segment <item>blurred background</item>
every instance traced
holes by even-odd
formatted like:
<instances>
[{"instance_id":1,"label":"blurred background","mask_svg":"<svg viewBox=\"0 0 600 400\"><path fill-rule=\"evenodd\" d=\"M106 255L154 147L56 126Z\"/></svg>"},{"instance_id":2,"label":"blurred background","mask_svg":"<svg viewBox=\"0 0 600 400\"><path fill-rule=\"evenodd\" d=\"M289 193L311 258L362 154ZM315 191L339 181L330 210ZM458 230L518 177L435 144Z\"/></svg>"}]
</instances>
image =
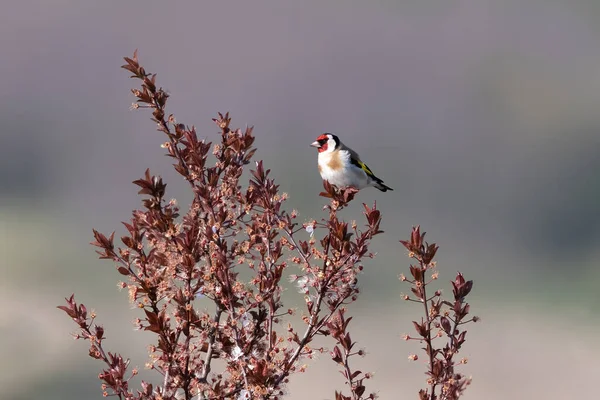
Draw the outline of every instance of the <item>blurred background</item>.
<instances>
[{"instance_id":1,"label":"blurred background","mask_svg":"<svg viewBox=\"0 0 600 400\"><path fill-rule=\"evenodd\" d=\"M366 389L378 391L381 399L413 399L425 381L423 361L411 362L406 357L419 349L416 343L403 342L400 335L411 332L421 309L402 302L399 293L410 290L396 276L408 270L408 259L398 240L408 238L412 224L421 224L429 240L439 243L439 282L450 294L450 281L458 269L475 282L471 310L483 320L470 328L463 354L470 362L462 369L474 379L464 399L586 399L599 372L600 230L600 3L595 0L430 0L206 2L93 2L4 1L0 15L0 235L1 239L0 382L4 399L100 399L99 364L88 357L86 343L69 339L76 326L55 307L71 294L97 312L106 329L109 349L126 353L143 369L149 335L135 333L130 322L138 315L115 285L121 279L111 263L99 261L90 245L93 229L122 234L121 222L141 203L132 182L148 167L167 181L169 195L184 205L189 195L159 146L163 141L145 110L129 111L134 83L119 65L138 48L141 62L171 94L169 108L180 122L196 126L201 137L216 138L217 130L210 119L219 111L231 111L234 126L255 125L257 158L265 161L303 220L321 217L324 200L316 195L322 188L316 165L316 151L308 146L321 132L337 132L395 192L364 191L342 217L361 221L360 204L376 201L383 214L385 235L377 237L372 246L378 257L365 263L361 298L350 310L356 317L352 337L370 352L359 367L376 373ZM332 399L344 381L325 355L289 385L290 399ZM302 304L302 299L290 289L288 305Z\"/></svg>"}]
</instances>

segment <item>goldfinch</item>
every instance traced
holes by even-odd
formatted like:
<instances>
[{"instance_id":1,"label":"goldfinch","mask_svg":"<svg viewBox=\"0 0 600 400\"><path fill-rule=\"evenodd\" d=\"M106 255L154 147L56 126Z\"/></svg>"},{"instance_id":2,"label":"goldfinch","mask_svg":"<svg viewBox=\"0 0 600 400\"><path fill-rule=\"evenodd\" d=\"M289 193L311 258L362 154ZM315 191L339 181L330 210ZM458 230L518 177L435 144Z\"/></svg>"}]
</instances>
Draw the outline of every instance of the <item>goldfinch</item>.
<instances>
[{"instance_id":1,"label":"goldfinch","mask_svg":"<svg viewBox=\"0 0 600 400\"><path fill-rule=\"evenodd\" d=\"M369 186L373 186L383 192L393 189L385 185L381 179L375 176L366 164L361 161L359 155L354 151L343 144L336 135L330 133L326 133L319 136L310 146L318 148L318 168L322 179L339 188L352 187L359 190Z\"/></svg>"}]
</instances>

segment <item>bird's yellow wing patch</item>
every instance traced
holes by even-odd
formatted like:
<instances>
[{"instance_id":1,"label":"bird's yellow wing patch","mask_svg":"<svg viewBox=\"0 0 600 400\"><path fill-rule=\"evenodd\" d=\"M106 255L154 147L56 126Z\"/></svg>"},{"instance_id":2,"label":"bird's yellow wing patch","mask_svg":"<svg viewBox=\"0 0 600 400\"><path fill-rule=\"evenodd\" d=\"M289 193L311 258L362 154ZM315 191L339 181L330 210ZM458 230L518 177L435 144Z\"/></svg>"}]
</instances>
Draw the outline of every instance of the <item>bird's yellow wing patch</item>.
<instances>
[{"instance_id":1,"label":"bird's yellow wing patch","mask_svg":"<svg viewBox=\"0 0 600 400\"><path fill-rule=\"evenodd\" d=\"M368 166L365 163L358 159L352 158L351 161L352 163L360 168L369 176L374 178L375 176Z\"/></svg>"}]
</instances>

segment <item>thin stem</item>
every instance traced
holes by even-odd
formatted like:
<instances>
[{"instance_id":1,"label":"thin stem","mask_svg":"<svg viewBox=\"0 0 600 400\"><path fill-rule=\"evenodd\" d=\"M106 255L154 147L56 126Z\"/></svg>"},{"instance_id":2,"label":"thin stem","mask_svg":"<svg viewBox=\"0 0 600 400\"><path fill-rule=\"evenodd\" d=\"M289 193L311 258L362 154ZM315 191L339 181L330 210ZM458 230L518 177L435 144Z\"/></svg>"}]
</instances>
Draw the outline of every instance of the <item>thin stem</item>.
<instances>
[{"instance_id":1,"label":"thin stem","mask_svg":"<svg viewBox=\"0 0 600 400\"><path fill-rule=\"evenodd\" d=\"M303 260L306 264L310 264L308 258L301 249L297 243L294 237L292 232L286 228L284 231L293 245L294 247L300 255Z\"/></svg>"},{"instance_id":2,"label":"thin stem","mask_svg":"<svg viewBox=\"0 0 600 400\"><path fill-rule=\"evenodd\" d=\"M268 347L267 358L270 359L270 352L273 347L272 339L273 325L274 314L276 310L274 300L273 302L272 294L275 289L273 287L272 292L270 297L269 306L268 334ZM271 240L267 239L266 248L267 246L267 258L270 260L268 270L271 272L274 264L271 255L270 246L271 248ZM272 227L271 213L267 213L267 223ZM266 238L271 238L268 234ZM264 262L264 255L263 260Z\"/></svg>"},{"instance_id":3,"label":"thin stem","mask_svg":"<svg viewBox=\"0 0 600 400\"><path fill-rule=\"evenodd\" d=\"M214 326L210 328L209 338L209 342L205 359L202 373L199 379L200 382L207 383L207 379L209 372L210 374L212 357L214 352L214 345L216 338L216 331L217 331L223 309L218 305L213 320Z\"/></svg>"},{"instance_id":4,"label":"thin stem","mask_svg":"<svg viewBox=\"0 0 600 400\"><path fill-rule=\"evenodd\" d=\"M420 266L423 271L422 276L420 280L422 284L422 294L425 316L427 324L426 335L425 340L427 344L427 349L429 360L429 364L430 372L433 373L434 367L434 353L431 336L431 319L429 315L429 310L427 300L426 286L425 279L425 268L422 261L420 261ZM430 398L433 400L436 400L435 391L437 383L435 379L431 385L431 394Z\"/></svg>"},{"instance_id":5,"label":"thin stem","mask_svg":"<svg viewBox=\"0 0 600 400\"><path fill-rule=\"evenodd\" d=\"M244 380L244 385L245 389L249 391L249 387L248 382L245 366L245 359L244 361L245 355L242 348L237 327L237 325L234 326L234 331L235 335L236 345L240 350L242 353L241 360L239 360L238 364L240 367Z\"/></svg>"},{"instance_id":6,"label":"thin stem","mask_svg":"<svg viewBox=\"0 0 600 400\"><path fill-rule=\"evenodd\" d=\"M352 377L352 371L349 365L349 357L350 355L348 351L345 351L344 362L344 366L350 388L351 393L354 400L358 400L361 398L355 393L354 386L354 385Z\"/></svg>"},{"instance_id":7,"label":"thin stem","mask_svg":"<svg viewBox=\"0 0 600 400\"><path fill-rule=\"evenodd\" d=\"M162 389L162 393L163 397L168 397L166 392L169 378L170 376L170 363L165 372L164 377Z\"/></svg>"},{"instance_id":8,"label":"thin stem","mask_svg":"<svg viewBox=\"0 0 600 400\"><path fill-rule=\"evenodd\" d=\"M184 390L186 400L190 400L193 396L191 396L190 391L190 385L191 381L190 372L190 358L191 360L190 343L192 334L191 329L191 319L192 311L190 308L186 313L187 318L186 325L187 333L185 341L185 350L186 358L184 380L185 378L183 390ZM192 293L191 283L192 279L192 269L189 270L188 276L186 280L186 290L188 294L187 298L186 305L190 305L194 297Z\"/></svg>"},{"instance_id":9,"label":"thin stem","mask_svg":"<svg viewBox=\"0 0 600 400\"><path fill-rule=\"evenodd\" d=\"M273 346L272 336L273 326L274 312L275 312L274 308L273 303L271 300L269 303L269 307L268 332L268 342L269 342L267 355L267 359L270 360L271 358L270 351L272 350Z\"/></svg>"},{"instance_id":10,"label":"thin stem","mask_svg":"<svg viewBox=\"0 0 600 400\"><path fill-rule=\"evenodd\" d=\"M314 334L313 329L316 325L317 320L323 298L324 293L324 289L322 289L317 299L313 312L310 319L309 324L296 350L293 355L288 362L284 369L284 372L277 378L275 382L275 386L281 382L289 373L289 370L293 365L300 355L302 350Z\"/></svg>"}]
</instances>

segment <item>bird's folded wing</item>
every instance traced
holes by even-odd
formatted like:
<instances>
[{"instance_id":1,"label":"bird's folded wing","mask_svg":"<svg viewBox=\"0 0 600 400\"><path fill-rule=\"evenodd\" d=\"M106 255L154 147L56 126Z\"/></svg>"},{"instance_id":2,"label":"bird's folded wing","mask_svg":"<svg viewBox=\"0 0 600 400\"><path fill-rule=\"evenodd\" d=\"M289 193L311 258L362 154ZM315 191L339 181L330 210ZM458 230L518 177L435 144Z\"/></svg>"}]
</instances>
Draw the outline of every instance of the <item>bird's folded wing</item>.
<instances>
[{"instance_id":1,"label":"bird's folded wing","mask_svg":"<svg viewBox=\"0 0 600 400\"><path fill-rule=\"evenodd\" d=\"M369 176L373 178L375 178L375 176L373 173L366 164L359 159L354 157L351 157L350 159L352 164L353 164L360 168Z\"/></svg>"}]
</instances>

